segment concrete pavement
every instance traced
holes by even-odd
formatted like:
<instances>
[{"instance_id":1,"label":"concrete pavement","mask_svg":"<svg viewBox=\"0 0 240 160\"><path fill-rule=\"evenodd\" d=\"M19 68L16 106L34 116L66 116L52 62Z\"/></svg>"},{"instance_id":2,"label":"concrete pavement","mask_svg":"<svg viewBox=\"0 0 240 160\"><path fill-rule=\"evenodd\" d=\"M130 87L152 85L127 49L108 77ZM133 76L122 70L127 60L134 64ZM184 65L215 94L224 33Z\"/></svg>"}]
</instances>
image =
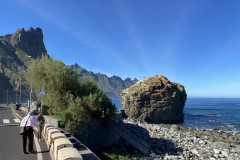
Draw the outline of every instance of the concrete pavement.
<instances>
[{"instance_id":1,"label":"concrete pavement","mask_svg":"<svg viewBox=\"0 0 240 160\"><path fill-rule=\"evenodd\" d=\"M22 154L22 136L19 135L19 129L20 121L18 117L13 116L12 111L10 106L6 106L0 105L0 145L1 143L0 152L0 159L9 160L51 160L47 145L46 146L45 141L39 142L36 140L37 131L34 132L34 150L38 152L34 154ZM22 118L26 115L23 111L20 111L19 114Z\"/></svg>"}]
</instances>

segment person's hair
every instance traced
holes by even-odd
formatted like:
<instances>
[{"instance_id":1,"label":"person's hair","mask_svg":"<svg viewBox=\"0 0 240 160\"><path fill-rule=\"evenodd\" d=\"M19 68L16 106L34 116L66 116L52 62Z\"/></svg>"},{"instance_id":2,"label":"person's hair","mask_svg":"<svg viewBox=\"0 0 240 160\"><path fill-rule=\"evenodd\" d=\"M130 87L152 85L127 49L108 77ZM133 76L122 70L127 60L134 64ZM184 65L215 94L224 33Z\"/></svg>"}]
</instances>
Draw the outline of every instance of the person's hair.
<instances>
[{"instance_id":1,"label":"person's hair","mask_svg":"<svg viewBox=\"0 0 240 160\"><path fill-rule=\"evenodd\" d=\"M30 112L27 114L32 116L33 114L33 112Z\"/></svg>"}]
</instances>

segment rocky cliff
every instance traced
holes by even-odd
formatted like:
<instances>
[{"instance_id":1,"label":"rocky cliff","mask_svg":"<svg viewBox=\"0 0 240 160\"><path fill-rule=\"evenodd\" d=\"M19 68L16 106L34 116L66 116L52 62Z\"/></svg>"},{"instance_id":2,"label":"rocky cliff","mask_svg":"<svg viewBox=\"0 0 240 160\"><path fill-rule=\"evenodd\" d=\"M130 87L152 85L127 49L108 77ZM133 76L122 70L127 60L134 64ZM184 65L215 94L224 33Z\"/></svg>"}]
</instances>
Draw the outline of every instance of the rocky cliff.
<instances>
[{"instance_id":1,"label":"rocky cliff","mask_svg":"<svg viewBox=\"0 0 240 160\"><path fill-rule=\"evenodd\" d=\"M4 52L11 56L14 56L14 52L16 55L16 51L20 51L25 52L25 54L34 58L40 57L42 54L46 54L47 53L43 40L43 34L41 29L37 27L38 28L34 29L31 27L27 30L24 30L24 28L18 29L15 33L11 34L8 34L4 36L0 36L0 45L2 52Z\"/></svg>"},{"instance_id":2,"label":"rocky cliff","mask_svg":"<svg viewBox=\"0 0 240 160\"><path fill-rule=\"evenodd\" d=\"M134 79L127 78L124 80L117 76L108 77L107 75L100 73L96 73L96 74L81 67L78 64L72 65L71 68L76 70L80 75L80 78L84 76L92 76L96 81L100 89L104 91L110 99L118 99L120 98L120 94L122 91L123 90L130 86L134 84L138 81L136 78Z\"/></svg>"},{"instance_id":3,"label":"rocky cliff","mask_svg":"<svg viewBox=\"0 0 240 160\"><path fill-rule=\"evenodd\" d=\"M145 121L151 123L180 123L184 121L183 111L187 95L183 86L179 84L170 81L165 77L161 75L160 76L150 77L144 78L136 83L136 84L122 91L121 96L121 102L125 111L126 115L130 118L141 121Z\"/></svg>"},{"instance_id":4,"label":"rocky cliff","mask_svg":"<svg viewBox=\"0 0 240 160\"><path fill-rule=\"evenodd\" d=\"M8 89L9 97L9 102L13 102L15 103L19 96L19 88L23 83L21 74L26 67L27 63L33 58L41 57L42 54L45 55L47 54L43 40L43 34L40 28L35 29L31 27L27 30L22 29L24 28L18 29L14 34L8 34L4 36L0 36L0 83L1 81L0 90L0 102L5 104L6 100L6 92ZM29 93L25 89L23 85L22 90L22 99L26 98Z\"/></svg>"}]
</instances>

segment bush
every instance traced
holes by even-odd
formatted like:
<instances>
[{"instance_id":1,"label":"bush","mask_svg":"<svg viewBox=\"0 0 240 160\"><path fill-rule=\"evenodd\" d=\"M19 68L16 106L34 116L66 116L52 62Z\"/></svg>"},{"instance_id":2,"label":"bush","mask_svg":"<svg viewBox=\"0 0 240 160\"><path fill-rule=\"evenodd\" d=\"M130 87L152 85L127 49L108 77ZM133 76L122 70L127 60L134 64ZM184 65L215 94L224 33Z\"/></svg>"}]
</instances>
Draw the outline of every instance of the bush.
<instances>
[{"instance_id":1,"label":"bush","mask_svg":"<svg viewBox=\"0 0 240 160\"><path fill-rule=\"evenodd\" d=\"M66 130L74 135L76 127L82 123L86 122L92 118L90 117L109 119L115 116L116 107L112 103L110 99L98 88L97 84L92 77L84 77L82 81L79 80L78 75L75 71L71 70L70 67L64 65L63 62L54 59L47 56L42 57L32 61L26 69L25 78L28 85L33 87L35 91L36 95L38 95L39 88L45 90L44 103L47 107L44 107L43 110L48 108L47 112L51 115L55 115L62 120L62 124ZM41 98L38 96L39 100Z\"/></svg>"}]
</instances>

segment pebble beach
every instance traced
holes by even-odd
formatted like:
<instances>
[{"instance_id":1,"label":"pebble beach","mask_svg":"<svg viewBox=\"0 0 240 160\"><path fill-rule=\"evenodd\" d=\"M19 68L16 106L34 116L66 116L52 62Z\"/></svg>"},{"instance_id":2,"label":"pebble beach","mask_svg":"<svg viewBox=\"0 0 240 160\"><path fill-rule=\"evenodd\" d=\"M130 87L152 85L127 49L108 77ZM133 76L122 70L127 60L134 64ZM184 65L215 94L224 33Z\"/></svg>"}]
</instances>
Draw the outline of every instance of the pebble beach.
<instances>
[{"instance_id":1,"label":"pebble beach","mask_svg":"<svg viewBox=\"0 0 240 160\"><path fill-rule=\"evenodd\" d=\"M215 131L199 130L176 125L158 124L154 124L142 123L130 120L124 120L125 125L131 133L135 135L146 142L151 146L151 150L149 154L140 156L142 157L137 159L146 160L150 159L155 160L167 160L188 159L193 160L197 159L210 160L222 159L223 160L240 160L240 132L235 134L229 133L222 131Z\"/></svg>"}]
</instances>

